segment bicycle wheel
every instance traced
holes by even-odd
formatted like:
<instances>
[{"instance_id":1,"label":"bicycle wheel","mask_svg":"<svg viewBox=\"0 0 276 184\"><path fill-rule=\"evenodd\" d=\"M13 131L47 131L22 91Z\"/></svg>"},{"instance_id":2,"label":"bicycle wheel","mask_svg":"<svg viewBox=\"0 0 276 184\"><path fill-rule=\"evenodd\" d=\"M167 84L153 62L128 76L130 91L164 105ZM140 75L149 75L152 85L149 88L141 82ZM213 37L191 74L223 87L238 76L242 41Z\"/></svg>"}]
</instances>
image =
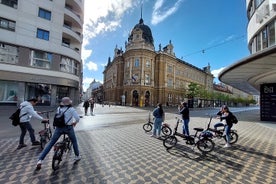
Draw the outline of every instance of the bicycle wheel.
<instances>
[{"instance_id":1,"label":"bicycle wheel","mask_svg":"<svg viewBox=\"0 0 276 184\"><path fill-rule=\"evenodd\" d=\"M211 139L205 138L204 139L200 139L196 144L197 144L197 148L203 153L207 153L213 151L215 145L213 141Z\"/></svg>"},{"instance_id":2,"label":"bicycle wheel","mask_svg":"<svg viewBox=\"0 0 276 184\"><path fill-rule=\"evenodd\" d=\"M163 144L165 148L169 149L175 146L176 145L178 140L177 139L175 136L170 136L166 137L163 141Z\"/></svg>"},{"instance_id":3,"label":"bicycle wheel","mask_svg":"<svg viewBox=\"0 0 276 184\"><path fill-rule=\"evenodd\" d=\"M238 134L236 132L232 131L230 131L230 144L233 144L237 142L238 140ZM228 142L226 140L226 136L224 136L225 141Z\"/></svg>"},{"instance_id":4,"label":"bicycle wheel","mask_svg":"<svg viewBox=\"0 0 276 184\"><path fill-rule=\"evenodd\" d=\"M145 123L143 126L144 131L146 132L150 132L152 129L152 124L150 123Z\"/></svg>"},{"instance_id":5,"label":"bicycle wheel","mask_svg":"<svg viewBox=\"0 0 276 184\"><path fill-rule=\"evenodd\" d=\"M57 147L54 153L54 155L52 161L52 168L53 170L57 170L59 167L60 162L62 161L63 149L61 147Z\"/></svg>"},{"instance_id":6,"label":"bicycle wheel","mask_svg":"<svg viewBox=\"0 0 276 184\"><path fill-rule=\"evenodd\" d=\"M161 130L164 135L166 136L170 136L172 133L172 131L170 127L166 126L162 126Z\"/></svg>"}]
</instances>

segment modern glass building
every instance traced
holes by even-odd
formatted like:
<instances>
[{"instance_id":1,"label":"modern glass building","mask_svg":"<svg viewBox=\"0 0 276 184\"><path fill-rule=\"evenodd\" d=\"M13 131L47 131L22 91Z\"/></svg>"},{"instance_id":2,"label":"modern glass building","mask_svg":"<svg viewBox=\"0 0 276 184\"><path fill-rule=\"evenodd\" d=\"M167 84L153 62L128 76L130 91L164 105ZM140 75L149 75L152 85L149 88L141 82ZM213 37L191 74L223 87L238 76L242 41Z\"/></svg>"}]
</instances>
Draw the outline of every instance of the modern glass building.
<instances>
[{"instance_id":1,"label":"modern glass building","mask_svg":"<svg viewBox=\"0 0 276 184\"><path fill-rule=\"evenodd\" d=\"M81 91L82 91L82 70L81 51L83 26L84 0L41 0L37 1L29 0L0 0L0 105L15 105L29 98L35 97L39 99L39 105L56 105L62 97L69 96L76 104L79 100Z\"/></svg>"}]
</instances>

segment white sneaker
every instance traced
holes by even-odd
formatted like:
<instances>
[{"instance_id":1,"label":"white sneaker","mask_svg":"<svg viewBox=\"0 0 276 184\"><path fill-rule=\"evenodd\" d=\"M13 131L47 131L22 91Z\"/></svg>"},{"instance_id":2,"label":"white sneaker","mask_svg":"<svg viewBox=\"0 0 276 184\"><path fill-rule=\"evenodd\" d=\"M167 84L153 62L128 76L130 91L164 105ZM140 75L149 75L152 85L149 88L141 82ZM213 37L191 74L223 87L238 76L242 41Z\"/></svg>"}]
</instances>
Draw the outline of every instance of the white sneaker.
<instances>
[{"instance_id":1,"label":"white sneaker","mask_svg":"<svg viewBox=\"0 0 276 184\"><path fill-rule=\"evenodd\" d=\"M156 137L153 133L151 136L152 137Z\"/></svg>"},{"instance_id":2,"label":"white sneaker","mask_svg":"<svg viewBox=\"0 0 276 184\"><path fill-rule=\"evenodd\" d=\"M81 156L75 156L74 161L76 162L80 160L81 160Z\"/></svg>"},{"instance_id":3,"label":"white sneaker","mask_svg":"<svg viewBox=\"0 0 276 184\"><path fill-rule=\"evenodd\" d=\"M224 148L227 148L232 146L228 143L227 142L224 146Z\"/></svg>"},{"instance_id":4,"label":"white sneaker","mask_svg":"<svg viewBox=\"0 0 276 184\"><path fill-rule=\"evenodd\" d=\"M42 161L43 160L38 160L36 167L36 170L40 170L41 169Z\"/></svg>"}]
</instances>

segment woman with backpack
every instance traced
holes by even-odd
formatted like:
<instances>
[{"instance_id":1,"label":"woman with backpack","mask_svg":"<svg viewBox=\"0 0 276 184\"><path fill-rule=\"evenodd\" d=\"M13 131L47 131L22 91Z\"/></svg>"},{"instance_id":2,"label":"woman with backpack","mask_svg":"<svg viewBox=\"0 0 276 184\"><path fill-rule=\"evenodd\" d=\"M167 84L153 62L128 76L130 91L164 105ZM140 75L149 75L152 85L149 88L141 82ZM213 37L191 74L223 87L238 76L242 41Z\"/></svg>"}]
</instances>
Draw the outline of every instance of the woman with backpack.
<instances>
[{"instance_id":1,"label":"woman with backpack","mask_svg":"<svg viewBox=\"0 0 276 184\"><path fill-rule=\"evenodd\" d=\"M73 145L73 148L75 155L74 161L78 161L81 160L78 147L77 138L76 139L74 128L78 122L79 122L80 118L76 110L72 105L72 100L68 97L63 97L60 105L57 110L57 114L59 114L59 118L60 117L64 116L63 127L61 122L60 125L57 124L53 135L50 141L44 149L39 156L36 168L36 170L40 170L41 168L42 162L48 153L57 141L62 134L67 134L71 141ZM54 123L55 125L55 121L54 119Z\"/></svg>"},{"instance_id":2,"label":"woman with backpack","mask_svg":"<svg viewBox=\"0 0 276 184\"><path fill-rule=\"evenodd\" d=\"M153 134L151 136L153 137L160 138L162 123L163 121L164 123L165 115L164 111L162 105L163 104L158 103L156 108L155 108L153 112L154 120Z\"/></svg>"}]
</instances>

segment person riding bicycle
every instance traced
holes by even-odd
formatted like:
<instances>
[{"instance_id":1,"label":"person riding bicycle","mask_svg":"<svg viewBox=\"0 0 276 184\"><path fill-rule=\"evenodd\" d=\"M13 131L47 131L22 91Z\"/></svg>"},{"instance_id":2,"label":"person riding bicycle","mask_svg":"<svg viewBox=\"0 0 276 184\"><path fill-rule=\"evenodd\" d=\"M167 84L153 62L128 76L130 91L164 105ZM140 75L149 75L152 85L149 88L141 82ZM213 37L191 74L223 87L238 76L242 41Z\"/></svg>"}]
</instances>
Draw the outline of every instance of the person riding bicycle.
<instances>
[{"instance_id":1,"label":"person riding bicycle","mask_svg":"<svg viewBox=\"0 0 276 184\"><path fill-rule=\"evenodd\" d=\"M222 126L225 126L225 133L226 139L226 143L224 147L227 148L227 147L231 147L230 142L230 131L233 125L232 121L231 120L231 116L233 115L232 112L230 112L228 107L225 104L221 109L221 122L216 124L217 126L215 127L218 127L219 124L221 126L222 123ZM223 123L224 121L225 123L225 124Z\"/></svg>"},{"instance_id":2,"label":"person riding bicycle","mask_svg":"<svg viewBox=\"0 0 276 184\"><path fill-rule=\"evenodd\" d=\"M224 126L225 123L221 121L223 120L221 119L223 115L223 108L227 105L223 105L220 109L216 115L217 115L217 119L220 119L220 122L216 123L214 126L215 132L217 129L217 127L221 127Z\"/></svg>"},{"instance_id":3,"label":"person riding bicycle","mask_svg":"<svg viewBox=\"0 0 276 184\"><path fill-rule=\"evenodd\" d=\"M57 111L63 113L64 113L65 124L67 124L63 127L56 127L53 135L50 141L44 149L39 156L38 161L36 167L37 170L41 169L42 162L48 153L54 145L58 140L60 136L64 133L68 135L73 145L73 147L75 155L74 161L78 161L81 160L79 153L78 145L76 136L75 135L74 128L78 122L79 122L80 118L76 110L72 105L72 100L68 97L63 97L59 107L58 107Z\"/></svg>"}]
</instances>

